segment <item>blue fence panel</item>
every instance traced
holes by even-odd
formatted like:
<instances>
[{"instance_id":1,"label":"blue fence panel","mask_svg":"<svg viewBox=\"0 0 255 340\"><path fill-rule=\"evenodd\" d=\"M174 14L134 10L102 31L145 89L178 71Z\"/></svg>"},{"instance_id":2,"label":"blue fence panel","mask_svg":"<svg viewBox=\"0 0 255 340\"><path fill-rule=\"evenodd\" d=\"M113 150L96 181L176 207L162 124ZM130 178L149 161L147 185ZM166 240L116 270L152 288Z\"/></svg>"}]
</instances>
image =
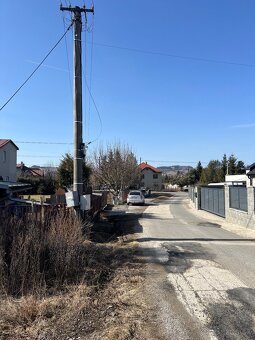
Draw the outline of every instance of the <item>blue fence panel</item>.
<instances>
[{"instance_id":1,"label":"blue fence panel","mask_svg":"<svg viewBox=\"0 0 255 340\"><path fill-rule=\"evenodd\" d=\"M201 192L200 205L201 209L223 217L225 217L225 197L224 188L222 187L201 187Z\"/></svg>"},{"instance_id":2,"label":"blue fence panel","mask_svg":"<svg viewBox=\"0 0 255 340\"><path fill-rule=\"evenodd\" d=\"M230 208L233 208L239 210L246 211L247 213L248 209L247 194L247 189L246 187L236 186L230 186L229 189L229 202Z\"/></svg>"}]
</instances>

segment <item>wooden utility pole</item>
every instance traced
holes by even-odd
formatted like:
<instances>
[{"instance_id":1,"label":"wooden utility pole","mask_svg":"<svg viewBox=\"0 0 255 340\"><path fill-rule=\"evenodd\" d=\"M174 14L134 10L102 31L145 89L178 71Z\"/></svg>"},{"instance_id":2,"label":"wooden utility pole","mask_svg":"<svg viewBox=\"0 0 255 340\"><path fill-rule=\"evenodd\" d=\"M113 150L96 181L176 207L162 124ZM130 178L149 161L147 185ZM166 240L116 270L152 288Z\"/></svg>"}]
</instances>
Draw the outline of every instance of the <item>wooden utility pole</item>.
<instances>
[{"instance_id":1,"label":"wooden utility pole","mask_svg":"<svg viewBox=\"0 0 255 340\"><path fill-rule=\"evenodd\" d=\"M83 165L85 153L83 140L82 135L82 60L81 56L82 56L81 42L82 22L81 13L85 13L89 12L94 13L94 7L88 10L85 6L81 8L77 6L73 7L64 7L61 5L59 10L65 11L69 11L73 13L74 33L74 85L73 106L74 128L74 153L73 176L73 191L78 192L79 198L83 193Z\"/></svg>"}]
</instances>

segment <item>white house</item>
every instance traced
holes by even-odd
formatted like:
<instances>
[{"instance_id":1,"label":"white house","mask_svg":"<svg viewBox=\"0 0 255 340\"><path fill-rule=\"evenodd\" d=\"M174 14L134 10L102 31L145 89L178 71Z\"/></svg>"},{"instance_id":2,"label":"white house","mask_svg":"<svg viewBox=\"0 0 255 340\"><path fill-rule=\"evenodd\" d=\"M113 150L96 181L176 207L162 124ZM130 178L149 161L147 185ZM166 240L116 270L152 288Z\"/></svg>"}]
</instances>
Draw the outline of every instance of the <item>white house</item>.
<instances>
[{"instance_id":1,"label":"white house","mask_svg":"<svg viewBox=\"0 0 255 340\"><path fill-rule=\"evenodd\" d=\"M245 174L239 175L225 175L225 183L222 183L223 186L224 184L231 185L242 185L248 187L255 187L255 163L251 164L253 165L250 165Z\"/></svg>"},{"instance_id":2,"label":"white house","mask_svg":"<svg viewBox=\"0 0 255 340\"><path fill-rule=\"evenodd\" d=\"M255 163L251 164L248 170L246 170L246 176L248 177L247 182L247 187L251 186L254 187L255 187Z\"/></svg>"},{"instance_id":3,"label":"white house","mask_svg":"<svg viewBox=\"0 0 255 340\"><path fill-rule=\"evenodd\" d=\"M145 187L146 189L157 190L161 190L162 188L162 172L158 169L148 164L143 162L139 166L141 173L141 181L140 183L141 187Z\"/></svg>"},{"instance_id":4,"label":"white house","mask_svg":"<svg viewBox=\"0 0 255 340\"><path fill-rule=\"evenodd\" d=\"M0 139L0 180L5 181L15 182L17 178L16 170L17 156L17 150L19 150L17 146L9 139Z\"/></svg>"}]
</instances>

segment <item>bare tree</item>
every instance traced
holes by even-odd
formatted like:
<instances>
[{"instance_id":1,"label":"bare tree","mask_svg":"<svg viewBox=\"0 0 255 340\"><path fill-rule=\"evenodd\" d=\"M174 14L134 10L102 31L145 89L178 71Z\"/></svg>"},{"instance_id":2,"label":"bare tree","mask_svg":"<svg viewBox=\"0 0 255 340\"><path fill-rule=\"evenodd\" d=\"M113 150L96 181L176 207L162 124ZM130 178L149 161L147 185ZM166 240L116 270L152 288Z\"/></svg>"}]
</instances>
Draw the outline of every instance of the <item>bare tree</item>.
<instances>
[{"instance_id":1,"label":"bare tree","mask_svg":"<svg viewBox=\"0 0 255 340\"><path fill-rule=\"evenodd\" d=\"M94 152L93 159L93 164L94 166L93 171L94 183L100 186L106 186L110 189L114 191L115 195L120 190L127 189L138 184L139 180L140 173L135 155L134 154L129 146L125 146L118 144L114 144L113 146L109 145L105 148L101 147L96 151Z\"/></svg>"}]
</instances>

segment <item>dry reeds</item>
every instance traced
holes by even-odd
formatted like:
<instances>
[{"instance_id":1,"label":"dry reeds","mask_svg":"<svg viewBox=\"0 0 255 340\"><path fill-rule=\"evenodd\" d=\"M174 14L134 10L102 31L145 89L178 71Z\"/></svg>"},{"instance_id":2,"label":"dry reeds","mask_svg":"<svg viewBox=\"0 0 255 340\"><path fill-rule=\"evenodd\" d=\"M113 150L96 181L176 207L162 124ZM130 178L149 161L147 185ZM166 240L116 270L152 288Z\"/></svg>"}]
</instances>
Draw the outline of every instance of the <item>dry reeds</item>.
<instances>
[{"instance_id":1,"label":"dry reeds","mask_svg":"<svg viewBox=\"0 0 255 340\"><path fill-rule=\"evenodd\" d=\"M83 250L84 237L82 233L82 223L77 217L72 214L66 214L61 211L42 222L32 219L25 221L16 217L10 217L0 222L0 292L10 294L16 296L43 292L46 288L59 286L68 281L75 282L78 278L84 264L84 259L85 253Z\"/></svg>"}]
</instances>

